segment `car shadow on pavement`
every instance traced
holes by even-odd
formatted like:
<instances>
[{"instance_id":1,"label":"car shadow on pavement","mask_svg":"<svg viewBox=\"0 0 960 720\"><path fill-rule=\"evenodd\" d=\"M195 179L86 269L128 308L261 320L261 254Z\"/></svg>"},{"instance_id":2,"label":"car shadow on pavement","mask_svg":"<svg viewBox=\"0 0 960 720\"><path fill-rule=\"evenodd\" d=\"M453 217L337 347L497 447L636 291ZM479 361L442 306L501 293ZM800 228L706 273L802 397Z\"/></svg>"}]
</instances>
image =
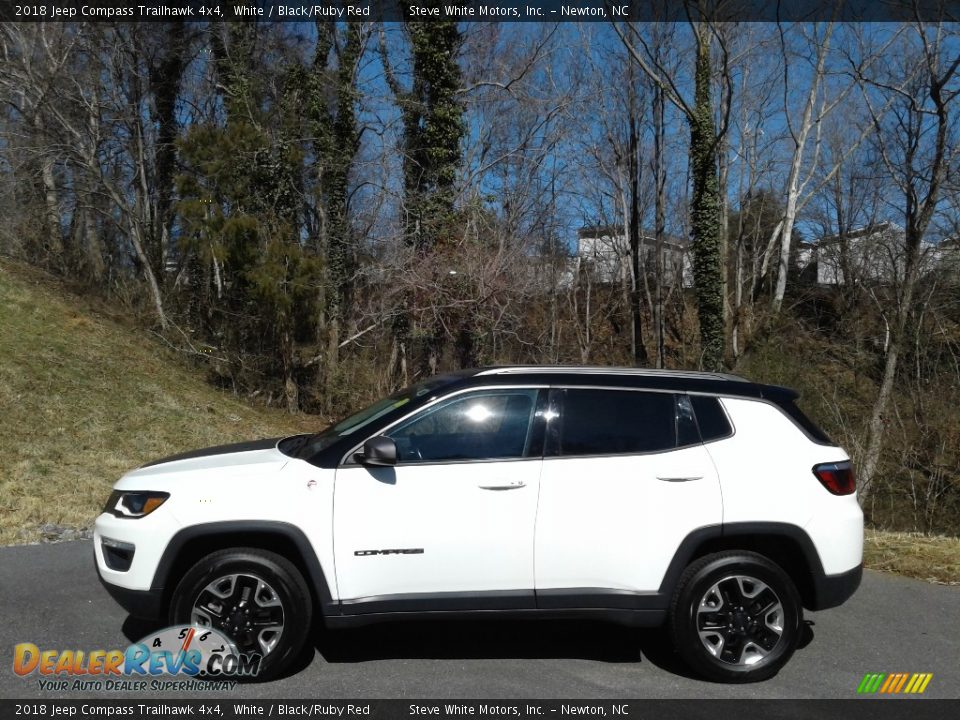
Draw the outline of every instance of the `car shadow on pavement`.
<instances>
[{"instance_id":1,"label":"car shadow on pavement","mask_svg":"<svg viewBox=\"0 0 960 720\"><path fill-rule=\"evenodd\" d=\"M312 641L294 664L281 677L296 675L312 663L314 647L326 662L333 664L399 659L576 659L613 663L641 663L646 661L665 672L690 679L698 679L679 658L665 629L637 629L609 623L585 621L525 621L446 620L442 621L389 622L350 629L330 630L318 623L312 634ZM132 643L165 626L162 622L144 620L128 616L121 631ZM801 631L797 649L808 647L813 638L813 621L806 620Z\"/></svg>"},{"instance_id":2,"label":"car shadow on pavement","mask_svg":"<svg viewBox=\"0 0 960 720\"><path fill-rule=\"evenodd\" d=\"M515 621L449 620L436 622L406 622L386 623L346 630L330 630L320 627L314 630L314 646L328 663L351 663L390 659L580 659L614 663L637 663L646 661L667 673L699 680L678 657L666 629L636 629L609 623L582 621ZM812 621L804 621L797 649L805 648L813 639Z\"/></svg>"},{"instance_id":3,"label":"car shadow on pavement","mask_svg":"<svg viewBox=\"0 0 960 720\"><path fill-rule=\"evenodd\" d=\"M132 644L168 626L166 622L154 620L148 620L128 615L121 628L121 632Z\"/></svg>"},{"instance_id":4,"label":"car shadow on pavement","mask_svg":"<svg viewBox=\"0 0 960 720\"><path fill-rule=\"evenodd\" d=\"M668 636L661 630L628 628L610 623L582 621L522 621L447 620L386 623L345 630L317 629L314 634L315 647L328 663L351 663L389 659L547 659L554 658L581 659L613 663L631 663L648 661L672 673L685 674L685 670L674 654Z\"/></svg>"}]
</instances>

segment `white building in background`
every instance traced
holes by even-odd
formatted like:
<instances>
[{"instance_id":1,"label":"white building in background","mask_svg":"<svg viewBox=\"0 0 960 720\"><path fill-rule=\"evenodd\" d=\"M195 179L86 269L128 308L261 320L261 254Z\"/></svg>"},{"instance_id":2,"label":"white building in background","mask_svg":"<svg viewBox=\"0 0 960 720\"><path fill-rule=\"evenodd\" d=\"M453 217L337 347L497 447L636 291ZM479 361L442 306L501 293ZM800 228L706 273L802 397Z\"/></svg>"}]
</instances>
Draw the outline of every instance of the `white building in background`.
<instances>
[{"instance_id":1,"label":"white building in background","mask_svg":"<svg viewBox=\"0 0 960 720\"><path fill-rule=\"evenodd\" d=\"M850 281L857 282L883 283L894 282L903 277L905 261L905 233L903 228L893 222L883 222L856 229L843 236L836 235L824 237L802 245L798 248L797 261L801 276L819 285L831 286L844 285ZM927 272L940 268L946 268L956 260L957 251L960 247L955 239L935 244L925 244L921 256L922 271Z\"/></svg>"},{"instance_id":2,"label":"white building in background","mask_svg":"<svg viewBox=\"0 0 960 720\"><path fill-rule=\"evenodd\" d=\"M607 227L584 227L578 233L577 246L571 271L574 277L580 272L589 270L599 282L619 282L631 276L630 240L622 229ZM665 283L670 286L680 279L684 287L693 287L693 274L688 239L666 235L661 246L660 265ZM640 263L645 272L651 275L656 271L657 243L654 233L643 230L640 241Z\"/></svg>"}]
</instances>

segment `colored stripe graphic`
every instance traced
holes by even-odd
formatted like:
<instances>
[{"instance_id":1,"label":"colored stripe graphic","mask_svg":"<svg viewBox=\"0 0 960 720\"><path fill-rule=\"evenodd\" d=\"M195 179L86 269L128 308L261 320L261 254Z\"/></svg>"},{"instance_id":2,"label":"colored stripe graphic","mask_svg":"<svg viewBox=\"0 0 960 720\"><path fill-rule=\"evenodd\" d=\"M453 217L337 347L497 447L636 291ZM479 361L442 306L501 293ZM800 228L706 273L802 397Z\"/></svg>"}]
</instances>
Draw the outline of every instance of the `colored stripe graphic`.
<instances>
[{"instance_id":1,"label":"colored stripe graphic","mask_svg":"<svg viewBox=\"0 0 960 720\"><path fill-rule=\"evenodd\" d=\"M907 680L907 673L902 673L900 679L895 688L892 692L899 693Z\"/></svg>"},{"instance_id":2,"label":"colored stripe graphic","mask_svg":"<svg viewBox=\"0 0 960 720\"><path fill-rule=\"evenodd\" d=\"M908 685L905 691L914 694L919 694L924 692L932 676L930 673L922 673L920 674L915 674Z\"/></svg>"},{"instance_id":3,"label":"colored stripe graphic","mask_svg":"<svg viewBox=\"0 0 960 720\"><path fill-rule=\"evenodd\" d=\"M885 694L923 694L933 677L933 673L866 673L855 691L859 694L872 694L876 693Z\"/></svg>"},{"instance_id":4,"label":"colored stripe graphic","mask_svg":"<svg viewBox=\"0 0 960 720\"><path fill-rule=\"evenodd\" d=\"M881 681L885 678L885 674L871 673L867 673L864 677L856 692L867 694L875 693L879 689Z\"/></svg>"}]
</instances>

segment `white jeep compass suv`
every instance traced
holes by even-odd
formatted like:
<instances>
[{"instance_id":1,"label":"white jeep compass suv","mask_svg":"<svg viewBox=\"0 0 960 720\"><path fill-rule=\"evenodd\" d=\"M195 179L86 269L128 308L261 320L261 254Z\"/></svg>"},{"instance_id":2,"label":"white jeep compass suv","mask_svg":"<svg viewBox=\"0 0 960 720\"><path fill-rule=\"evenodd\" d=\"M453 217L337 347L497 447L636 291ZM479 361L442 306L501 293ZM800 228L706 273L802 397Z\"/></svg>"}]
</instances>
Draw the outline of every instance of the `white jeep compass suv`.
<instances>
[{"instance_id":1,"label":"white jeep compass suv","mask_svg":"<svg viewBox=\"0 0 960 720\"><path fill-rule=\"evenodd\" d=\"M300 654L316 616L331 628L388 620L445 616L596 618L637 626L668 625L678 653L703 677L739 683L770 678L788 661L800 637L803 608L818 610L839 605L854 593L861 579L863 520L848 456L809 421L794 404L796 392L727 375L631 369L530 366L489 368L438 376L390 396L319 433L220 447L177 455L131 471L118 482L95 526L96 568L107 589L131 614L218 629L244 652L261 654L261 676L278 674Z\"/></svg>"}]
</instances>

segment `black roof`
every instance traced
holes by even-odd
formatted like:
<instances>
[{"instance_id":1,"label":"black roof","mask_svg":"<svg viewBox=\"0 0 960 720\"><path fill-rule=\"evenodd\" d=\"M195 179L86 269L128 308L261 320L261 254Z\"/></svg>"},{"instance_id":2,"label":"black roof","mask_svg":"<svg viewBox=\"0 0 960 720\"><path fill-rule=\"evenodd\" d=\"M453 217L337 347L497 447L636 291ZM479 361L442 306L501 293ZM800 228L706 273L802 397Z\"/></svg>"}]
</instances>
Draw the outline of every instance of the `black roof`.
<instances>
[{"instance_id":1,"label":"black roof","mask_svg":"<svg viewBox=\"0 0 960 720\"><path fill-rule=\"evenodd\" d=\"M730 374L690 371L590 366L561 366L529 365L472 368L438 375L428 381L430 386L371 425L364 434L376 433L403 415L413 412L442 395L477 386L556 385L648 389L670 392L714 395L724 397L740 397L767 400L777 405L814 441L830 444L829 439L800 412L793 402L798 396L797 392L784 387L754 383ZM363 438L347 436L319 451L314 451L308 442L296 455L320 467L336 467L345 453Z\"/></svg>"},{"instance_id":2,"label":"black roof","mask_svg":"<svg viewBox=\"0 0 960 720\"><path fill-rule=\"evenodd\" d=\"M543 384L585 384L604 387L625 387L711 394L732 397L741 397L777 400L798 398L798 393L791 389L779 386L754 383L733 374L693 371L593 366L568 366L520 365L476 368L452 373L450 378L461 377L465 385L488 384L514 384L520 382Z\"/></svg>"}]
</instances>

